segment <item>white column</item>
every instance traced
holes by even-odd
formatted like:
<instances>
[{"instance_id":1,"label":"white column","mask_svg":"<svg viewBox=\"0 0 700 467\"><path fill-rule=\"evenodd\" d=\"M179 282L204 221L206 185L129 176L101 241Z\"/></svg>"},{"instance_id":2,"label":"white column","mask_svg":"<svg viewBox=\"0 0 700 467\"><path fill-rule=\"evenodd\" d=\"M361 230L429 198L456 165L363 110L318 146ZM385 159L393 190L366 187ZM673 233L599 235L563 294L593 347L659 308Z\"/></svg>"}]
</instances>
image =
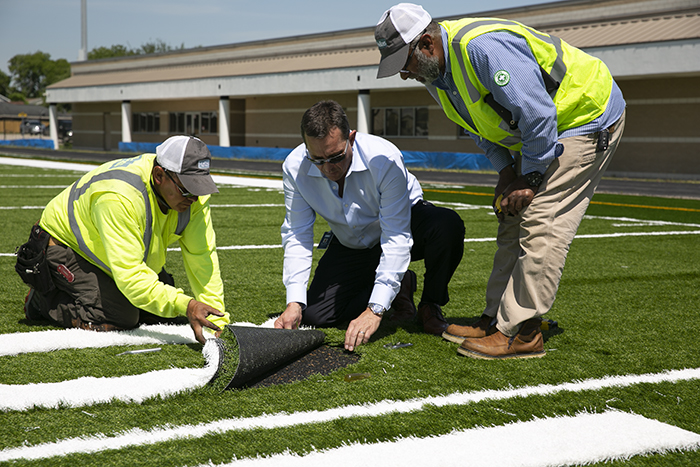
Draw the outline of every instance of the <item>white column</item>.
<instances>
[{"instance_id":1,"label":"white column","mask_svg":"<svg viewBox=\"0 0 700 467\"><path fill-rule=\"evenodd\" d=\"M131 113L131 102L127 100L121 102L121 130L122 136L121 140L125 143L132 143L132 135L131 126L132 122Z\"/></svg>"},{"instance_id":2,"label":"white column","mask_svg":"<svg viewBox=\"0 0 700 467\"><path fill-rule=\"evenodd\" d=\"M230 147L230 102L228 96L224 96L219 98L218 132L219 130L219 146L224 147Z\"/></svg>"},{"instance_id":3,"label":"white column","mask_svg":"<svg viewBox=\"0 0 700 467\"><path fill-rule=\"evenodd\" d=\"M53 142L55 150L59 149L58 134L57 105L53 103L49 105L49 120L50 134L50 138Z\"/></svg>"},{"instance_id":4,"label":"white column","mask_svg":"<svg viewBox=\"0 0 700 467\"><path fill-rule=\"evenodd\" d=\"M363 133L369 133L371 126L370 117L371 119L370 90L360 90L358 94L357 109L358 107L357 122L357 131Z\"/></svg>"}]
</instances>

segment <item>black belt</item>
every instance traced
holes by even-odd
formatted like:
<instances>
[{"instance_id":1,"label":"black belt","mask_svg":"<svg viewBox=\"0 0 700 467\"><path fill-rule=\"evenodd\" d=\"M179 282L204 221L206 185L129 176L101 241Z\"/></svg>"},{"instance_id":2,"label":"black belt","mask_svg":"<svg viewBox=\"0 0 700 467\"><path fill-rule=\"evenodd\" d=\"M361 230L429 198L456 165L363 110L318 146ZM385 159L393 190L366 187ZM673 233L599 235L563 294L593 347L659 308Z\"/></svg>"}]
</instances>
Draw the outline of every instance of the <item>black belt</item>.
<instances>
[{"instance_id":1,"label":"black belt","mask_svg":"<svg viewBox=\"0 0 700 467\"><path fill-rule=\"evenodd\" d=\"M620 116L620 118L608 128L609 133L613 133L619 125L622 118L622 116Z\"/></svg>"}]
</instances>

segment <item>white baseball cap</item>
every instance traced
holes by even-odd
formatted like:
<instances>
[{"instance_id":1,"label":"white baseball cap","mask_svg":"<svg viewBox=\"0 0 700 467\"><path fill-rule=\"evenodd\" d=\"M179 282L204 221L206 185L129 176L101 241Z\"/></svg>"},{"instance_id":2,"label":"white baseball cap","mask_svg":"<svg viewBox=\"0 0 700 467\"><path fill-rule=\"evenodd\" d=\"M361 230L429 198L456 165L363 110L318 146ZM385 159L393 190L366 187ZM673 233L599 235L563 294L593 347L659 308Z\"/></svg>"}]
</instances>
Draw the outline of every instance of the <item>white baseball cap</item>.
<instances>
[{"instance_id":1,"label":"white baseball cap","mask_svg":"<svg viewBox=\"0 0 700 467\"><path fill-rule=\"evenodd\" d=\"M381 55L377 78L381 78L391 76L401 71L408 58L410 42L423 32L432 20L430 14L425 11L422 6L410 3L399 3L383 13L375 29L375 39Z\"/></svg>"},{"instance_id":2,"label":"white baseball cap","mask_svg":"<svg viewBox=\"0 0 700 467\"><path fill-rule=\"evenodd\" d=\"M196 196L202 196L219 192L210 174L211 155L205 143L196 137L180 135L171 137L156 147L157 163L166 170L176 173L186 190Z\"/></svg>"}]
</instances>

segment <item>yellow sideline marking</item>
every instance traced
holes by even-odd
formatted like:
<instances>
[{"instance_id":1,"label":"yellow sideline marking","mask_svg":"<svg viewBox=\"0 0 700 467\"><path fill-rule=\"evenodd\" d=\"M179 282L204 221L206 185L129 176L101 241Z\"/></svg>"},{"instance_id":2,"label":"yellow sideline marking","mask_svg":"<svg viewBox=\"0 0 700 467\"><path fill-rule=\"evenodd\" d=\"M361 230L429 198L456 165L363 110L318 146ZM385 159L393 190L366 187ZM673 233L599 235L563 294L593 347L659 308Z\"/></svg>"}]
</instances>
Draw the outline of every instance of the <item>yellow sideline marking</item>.
<instances>
[{"instance_id":1,"label":"yellow sideline marking","mask_svg":"<svg viewBox=\"0 0 700 467\"><path fill-rule=\"evenodd\" d=\"M693 212L700 212L700 209L686 208L679 207L657 206L640 205L630 204L616 203L597 201L591 201L591 204L603 205L620 207L639 208L652 209L676 211ZM424 192L446 193L453 194L460 194L480 196L493 196L491 193L483 193L463 191L428 189L423 189Z\"/></svg>"},{"instance_id":2,"label":"yellow sideline marking","mask_svg":"<svg viewBox=\"0 0 700 467\"><path fill-rule=\"evenodd\" d=\"M448 193L455 194L464 194L468 195L485 196L493 196L493 194L487 193L470 192L462 191L445 190L431 189L423 189L424 192Z\"/></svg>"}]
</instances>

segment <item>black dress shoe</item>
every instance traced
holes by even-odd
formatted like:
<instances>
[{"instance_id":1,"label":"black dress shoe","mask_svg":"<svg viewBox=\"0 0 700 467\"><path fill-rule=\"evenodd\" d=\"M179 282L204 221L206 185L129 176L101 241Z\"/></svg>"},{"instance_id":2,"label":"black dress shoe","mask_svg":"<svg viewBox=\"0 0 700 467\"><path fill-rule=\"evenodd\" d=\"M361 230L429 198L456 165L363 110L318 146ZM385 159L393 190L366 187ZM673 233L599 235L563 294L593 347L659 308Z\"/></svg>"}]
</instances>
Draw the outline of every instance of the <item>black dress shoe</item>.
<instances>
[{"instance_id":1,"label":"black dress shoe","mask_svg":"<svg viewBox=\"0 0 700 467\"><path fill-rule=\"evenodd\" d=\"M415 318L417 311L413 299L413 295L417 288L417 278L415 272L408 269L402 280L400 290L391 305L393 312L390 317L390 320L411 320Z\"/></svg>"},{"instance_id":2,"label":"black dress shoe","mask_svg":"<svg viewBox=\"0 0 700 467\"><path fill-rule=\"evenodd\" d=\"M441 336L448 326L448 324L444 317L440 306L434 303L420 302L418 309L418 313L419 320L423 326L425 332L431 334Z\"/></svg>"}]
</instances>

